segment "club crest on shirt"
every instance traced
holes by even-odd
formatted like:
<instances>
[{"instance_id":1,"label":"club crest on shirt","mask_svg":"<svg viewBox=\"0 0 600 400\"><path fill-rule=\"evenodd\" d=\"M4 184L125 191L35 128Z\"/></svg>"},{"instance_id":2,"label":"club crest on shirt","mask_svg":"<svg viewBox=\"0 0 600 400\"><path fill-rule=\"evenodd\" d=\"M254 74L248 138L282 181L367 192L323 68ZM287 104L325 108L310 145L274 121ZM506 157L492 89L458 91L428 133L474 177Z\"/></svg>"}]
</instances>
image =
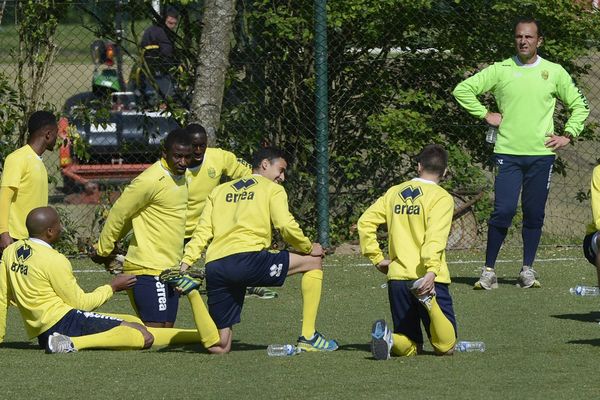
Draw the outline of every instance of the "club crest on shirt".
<instances>
[{"instance_id":1,"label":"club crest on shirt","mask_svg":"<svg viewBox=\"0 0 600 400\"><path fill-rule=\"evenodd\" d=\"M216 176L216 172L214 168L212 167L210 167L207 172L207 173L209 177L214 179Z\"/></svg>"},{"instance_id":2,"label":"club crest on shirt","mask_svg":"<svg viewBox=\"0 0 600 400\"><path fill-rule=\"evenodd\" d=\"M543 70L542 72L541 70L541 77L545 80L547 80L549 76L549 72L547 70Z\"/></svg>"}]
</instances>

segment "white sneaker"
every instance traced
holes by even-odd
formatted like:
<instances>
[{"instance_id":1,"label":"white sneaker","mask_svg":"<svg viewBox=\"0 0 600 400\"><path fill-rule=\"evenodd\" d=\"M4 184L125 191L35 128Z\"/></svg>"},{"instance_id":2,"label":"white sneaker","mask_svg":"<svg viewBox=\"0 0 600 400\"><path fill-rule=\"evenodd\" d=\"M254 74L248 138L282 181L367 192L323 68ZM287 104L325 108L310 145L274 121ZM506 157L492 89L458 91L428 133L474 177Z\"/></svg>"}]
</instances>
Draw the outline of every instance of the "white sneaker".
<instances>
[{"instance_id":1,"label":"white sneaker","mask_svg":"<svg viewBox=\"0 0 600 400\"><path fill-rule=\"evenodd\" d=\"M497 289L498 287L497 279L494 268L487 267L483 267L482 272L480 278L474 285L474 289L479 290L483 289L486 290Z\"/></svg>"},{"instance_id":2,"label":"white sneaker","mask_svg":"<svg viewBox=\"0 0 600 400\"><path fill-rule=\"evenodd\" d=\"M393 342L392 332L388 328L385 320L381 319L374 322L371 334L372 338L371 345L371 349L373 358L377 360L386 360L390 358L390 354Z\"/></svg>"},{"instance_id":3,"label":"white sneaker","mask_svg":"<svg viewBox=\"0 0 600 400\"><path fill-rule=\"evenodd\" d=\"M541 286L540 282L537 279L537 272L531 267L527 266L523 266L521 271L519 274L517 281L517 286L524 288L540 288Z\"/></svg>"},{"instance_id":4,"label":"white sneaker","mask_svg":"<svg viewBox=\"0 0 600 400\"><path fill-rule=\"evenodd\" d=\"M48 339L48 344L46 352L50 354L59 353L68 353L77 351L70 337L57 333L59 332L54 332Z\"/></svg>"},{"instance_id":5,"label":"white sneaker","mask_svg":"<svg viewBox=\"0 0 600 400\"><path fill-rule=\"evenodd\" d=\"M410 291L419 301L422 304L428 309L426 310L431 310L432 304L431 306L431 301L432 299L435 295L435 291L432 292L428 294L422 295L418 295L417 292L424 278L419 278L419 279L415 281L411 287Z\"/></svg>"}]
</instances>

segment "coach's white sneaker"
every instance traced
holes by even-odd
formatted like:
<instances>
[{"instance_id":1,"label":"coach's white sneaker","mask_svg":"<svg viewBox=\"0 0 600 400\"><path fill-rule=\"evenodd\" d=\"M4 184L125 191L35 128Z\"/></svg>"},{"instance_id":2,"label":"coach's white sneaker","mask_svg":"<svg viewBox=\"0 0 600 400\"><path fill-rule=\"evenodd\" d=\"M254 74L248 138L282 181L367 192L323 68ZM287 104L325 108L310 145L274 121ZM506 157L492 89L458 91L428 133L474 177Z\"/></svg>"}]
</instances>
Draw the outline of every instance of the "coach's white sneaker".
<instances>
[{"instance_id":1,"label":"coach's white sneaker","mask_svg":"<svg viewBox=\"0 0 600 400\"><path fill-rule=\"evenodd\" d=\"M527 266L523 266L517 280L517 286L524 288L540 288L541 286L540 282L537 279L537 272L531 267Z\"/></svg>"},{"instance_id":2,"label":"coach's white sneaker","mask_svg":"<svg viewBox=\"0 0 600 400\"><path fill-rule=\"evenodd\" d=\"M68 353L77 351L70 337L57 333L59 332L54 332L48 339L48 344L46 352L50 354L59 353Z\"/></svg>"},{"instance_id":3,"label":"coach's white sneaker","mask_svg":"<svg viewBox=\"0 0 600 400\"><path fill-rule=\"evenodd\" d=\"M481 275L479 280L475 283L473 288L476 290L486 290L497 289L498 287L497 279L494 268L487 267L483 267Z\"/></svg>"}]
</instances>

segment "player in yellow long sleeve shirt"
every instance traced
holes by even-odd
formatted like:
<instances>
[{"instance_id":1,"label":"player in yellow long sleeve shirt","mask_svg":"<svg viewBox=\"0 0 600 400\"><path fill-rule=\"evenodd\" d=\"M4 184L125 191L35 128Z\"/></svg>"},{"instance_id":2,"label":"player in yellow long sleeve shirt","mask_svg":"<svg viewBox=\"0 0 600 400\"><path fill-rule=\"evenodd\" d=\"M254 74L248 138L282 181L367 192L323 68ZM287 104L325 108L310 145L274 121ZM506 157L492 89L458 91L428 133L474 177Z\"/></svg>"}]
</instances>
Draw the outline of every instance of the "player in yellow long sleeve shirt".
<instances>
[{"instance_id":1,"label":"player in yellow long sleeve shirt","mask_svg":"<svg viewBox=\"0 0 600 400\"><path fill-rule=\"evenodd\" d=\"M5 161L0 186L0 252L14 241L12 239L23 239L28 237L25 221L27 214L36 207L46 206L48 202L48 181L47 170L40 156L47 150L52 150L56 143L58 128L56 118L52 113L45 111L35 111L28 120L28 128L29 136L26 145L8 155Z\"/></svg>"},{"instance_id":2,"label":"player in yellow long sleeve shirt","mask_svg":"<svg viewBox=\"0 0 600 400\"><path fill-rule=\"evenodd\" d=\"M127 187L111 209L98 241L97 252L99 256L108 257L114 250L115 244L122 236L127 227L132 226L133 234L124 262L124 272L136 275L138 280L132 291L137 312L146 325L156 327L172 327L176 318L178 303L178 296L173 289L158 282L158 276L163 270L174 267L180 260L182 255L188 192L185 175L192 153L190 137L185 129L174 129L165 140L163 157L133 180Z\"/></svg>"},{"instance_id":3,"label":"player in yellow long sleeve shirt","mask_svg":"<svg viewBox=\"0 0 600 400\"><path fill-rule=\"evenodd\" d=\"M289 211L286 192L280 184L284 180L287 163L282 152L274 147L257 150L253 158L253 174L219 186L213 190L207 201L199 223L190 242L186 246L181 266L183 272L200 257L202 251L212 238L206 256L206 275L209 311L220 331L222 340L226 338L225 348L229 351L232 338L232 325L239 323L246 286L281 286L289 275L303 273L302 279L303 311L302 335L298 340L298 346L305 351L335 351L338 346L335 341L326 339L314 329L322 289L322 247L317 243L313 243L306 237ZM285 251L275 252L269 251L272 239L271 224L280 232L284 240L302 254Z\"/></svg>"},{"instance_id":4,"label":"player in yellow long sleeve shirt","mask_svg":"<svg viewBox=\"0 0 600 400\"><path fill-rule=\"evenodd\" d=\"M391 351L397 356L415 356L423 344L420 322L422 321L437 354L452 354L456 338L456 326L452 302L448 288L450 277L445 258L445 250L452 220L454 206L453 197L437 184L446 171L448 155L444 148L438 145L428 145L420 152L418 168L419 177L392 187L362 214L358 222L361 250L381 272L386 273L388 278L388 292L395 333L390 332L384 320L377 320L373 326L372 352L375 359L388 359ZM378 226L386 223L389 234L389 259L385 259L377 241L376 233Z\"/></svg>"},{"instance_id":5,"label":"player in yellow long sleeve shirt","mask_svg":"<svg viewBox=\"0 0 600 400\"><path fill-rule=\"evenodd\" d=\"M8 301L13 300L18 308L30 338L37 337L40 345L50 352L69 352L89 348L124 349L140 349L150 347L153 343L159 345L179 343L200 343L200 338L196 330L163 329L145 328L137 317L93 313L95 309L111 298L114 292L126 289L135 283L135 277L131 275L118 275L109 284L101 286L90 293L85 293L78 285L72 271L70 262L50 245L59 239L62 229L58 213L51 207L42 207L31 210L26 219L26 226L32 237L15 242L5 249L0 264L0 343L4 341Z\"/></svg>"},{"instance_id":6,"label":"player in yellow long sleeve shirt","mask_svg":"<svg viewBox=\"0 0 600 400\"><path fill-rule=\"evenodd\" d=\"M598 249L600 244L600 172L600 165L594 168L592 175L590 192L591 196L592 222L588 224L583 242L583 249L584 255L588 261L596 267L598 286L600 286L600 257Z\"/></svg>"}]
</instances>

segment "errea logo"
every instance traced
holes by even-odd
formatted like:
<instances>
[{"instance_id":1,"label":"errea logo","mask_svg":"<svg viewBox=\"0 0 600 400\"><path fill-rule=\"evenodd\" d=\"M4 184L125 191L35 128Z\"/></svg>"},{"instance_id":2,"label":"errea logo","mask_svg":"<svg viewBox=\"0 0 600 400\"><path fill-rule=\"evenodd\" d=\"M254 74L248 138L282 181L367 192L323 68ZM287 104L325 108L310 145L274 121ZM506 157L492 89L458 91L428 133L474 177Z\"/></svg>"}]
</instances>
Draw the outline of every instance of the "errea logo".
<instances>
[{"instance_id":1,"label":"errea logo","mask_svg":"<svg viewBox=\"0 0 600 400\"><path fill-rule=\"evenodd\" d=\"M272 277L274 276L279 277L281 274L283 265L281 264L273 264L270 268L270 276Z\"/></svg>"}]
</instances>

